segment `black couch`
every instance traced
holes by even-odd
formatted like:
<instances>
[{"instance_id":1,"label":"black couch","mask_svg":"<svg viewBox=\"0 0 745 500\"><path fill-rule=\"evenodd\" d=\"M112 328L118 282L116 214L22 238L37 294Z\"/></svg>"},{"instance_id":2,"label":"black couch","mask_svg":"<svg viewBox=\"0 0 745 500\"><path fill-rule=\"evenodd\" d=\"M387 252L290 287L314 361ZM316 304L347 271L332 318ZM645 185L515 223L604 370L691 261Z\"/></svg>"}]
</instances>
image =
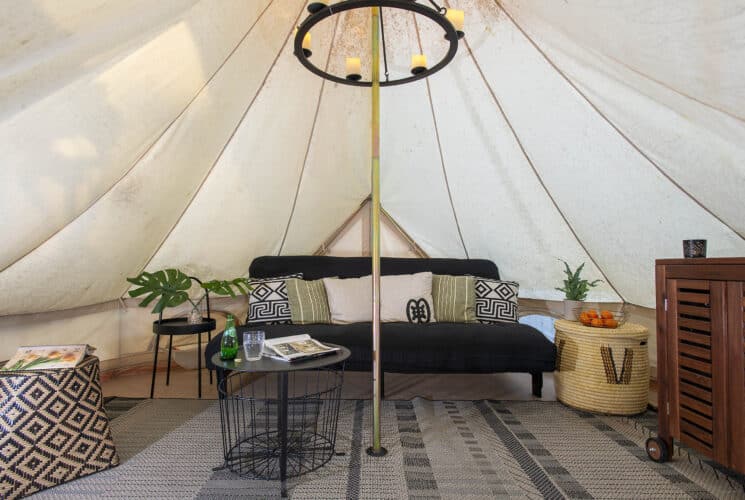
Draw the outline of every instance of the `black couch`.
<instances>
[{"instance_id":1,"label":"black couch","mask_svg":"<svg viewBox=\"0 0 745 500\"><path fill-rule=\"evenodd\" d=\"M515 323L482 324L474 323L446 323L436 322L424 324L386 323L381 324L381 351L382 371L402 373L476 373L519 372L532 374L532 393L540 398L543 372L553 371L555 366L555 346L533 327ZM257 258L250 264L249 275L253 278L280 276L302 272L304 279L310 280L334 276L344 278L371 275L371 259L366 257L287 256L266 256ZM268 339L307 332L318 340L346 346L353 353L345 365L348 371L372 371L372 323L356 323L344 325L266 325L261 327ZM499 279L498 267L489 260L381 258L381 272L384 276L430 271L436 274L471 275L487 278ZM210 359L219 349L221 334L210 342L206 349L206 365L210 370L215 368ZM242 332L256 327L238 326L239 339Z\"/></svg>"}]
</instances>

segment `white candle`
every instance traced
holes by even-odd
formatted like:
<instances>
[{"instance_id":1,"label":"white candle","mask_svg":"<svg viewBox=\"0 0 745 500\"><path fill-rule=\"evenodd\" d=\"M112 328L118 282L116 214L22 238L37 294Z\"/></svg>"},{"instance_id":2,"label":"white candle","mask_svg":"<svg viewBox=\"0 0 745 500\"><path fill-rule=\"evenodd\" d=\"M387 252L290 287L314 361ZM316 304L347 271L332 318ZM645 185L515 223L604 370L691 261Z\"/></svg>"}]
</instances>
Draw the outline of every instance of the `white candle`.
<instances>
[{"instance_id":1,"label":"white candle","mask_svg":"<svg viewBox=\"0 0 745 500\"><path fill-rule=\"evenodd\" d=\"M426 55L420 54L413 54L411 60L411 68L412 70L416 68L426 68L427 66Z\"/></svg>"},{"instance_id":2,"label":"white candle","mask_svg":"<svg viewBox=\"0 0 745 500\"><path fill-rule=\"evenodd\" d=\"M447 9L445 16L451 23L457 31L463 31L464 23L464 11L455 9Z\"/></svg>"},{"instance_id":3,"label":"white candle","mask_svg":"<svg viewBox=\"0 0 745 500\"><path fill-rule=\"evenodd\" d=\"M346 57L346 71L347 75L361 75L361 62L360 58L356 57Z\"/></svg>"}]
</instances>

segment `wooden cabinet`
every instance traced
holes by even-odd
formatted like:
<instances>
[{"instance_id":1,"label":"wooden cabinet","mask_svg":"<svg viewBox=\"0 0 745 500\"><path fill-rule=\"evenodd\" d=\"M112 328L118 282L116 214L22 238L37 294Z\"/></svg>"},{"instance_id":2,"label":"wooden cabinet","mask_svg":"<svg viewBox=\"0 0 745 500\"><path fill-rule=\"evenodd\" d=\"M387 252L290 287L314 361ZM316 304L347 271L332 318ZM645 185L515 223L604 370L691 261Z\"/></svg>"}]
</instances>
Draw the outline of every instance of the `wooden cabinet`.
<instances>
[{"instance_id":1,"label":"wooden cabinet","mask_svg":"<svg viewBox=\"0 0 745 500\"><path fill-rule=\"evenodd\" d=\"M745 474L745 258L714 258L710 259L669 259L656 261L657 329L659 406L659 445L670 450L675 439L726 466ZM653 443L649 455L656 459Z\"/></svg>"}]
</instances>

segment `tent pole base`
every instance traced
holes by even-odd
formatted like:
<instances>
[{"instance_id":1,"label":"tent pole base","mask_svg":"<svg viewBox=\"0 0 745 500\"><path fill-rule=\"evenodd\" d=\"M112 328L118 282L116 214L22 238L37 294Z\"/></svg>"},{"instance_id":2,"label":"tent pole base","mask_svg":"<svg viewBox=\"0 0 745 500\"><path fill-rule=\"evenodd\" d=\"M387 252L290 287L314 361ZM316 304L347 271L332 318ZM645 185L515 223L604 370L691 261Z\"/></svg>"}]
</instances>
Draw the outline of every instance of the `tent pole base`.
<instances>
[{"instance_id":1,"label":"tent pole base","mask_svg":"<svg viewBox=\"0 0 745 500\"><path fill-rule=\"evenodd\" d=\"M388 452L386 448L382 447L381 447L376 451L374 447L368 447L366 450L367 455L374 457L381 457L387 455Z\"/></svg>"}]
</instances>

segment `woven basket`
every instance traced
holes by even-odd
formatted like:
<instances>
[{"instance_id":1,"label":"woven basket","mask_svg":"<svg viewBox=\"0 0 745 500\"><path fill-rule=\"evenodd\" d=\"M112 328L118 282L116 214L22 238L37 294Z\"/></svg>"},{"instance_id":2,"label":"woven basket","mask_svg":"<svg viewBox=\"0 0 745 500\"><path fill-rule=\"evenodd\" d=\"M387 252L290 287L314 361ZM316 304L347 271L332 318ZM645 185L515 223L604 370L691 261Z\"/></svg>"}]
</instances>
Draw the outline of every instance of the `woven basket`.
<instances>
[{"instance_id":1,"label":"woven basket","mask_svg":"<svg viewBox=\"0 0 745 500\"><path fill-rule=\"evenodd\" d=\"M119 459L110 432L108 417L103 407L103 399L99 379L99 363L96 357L89 356L74 368L27 371L0 371L0 499L18 498L118 465Z\"/></svg>"},{"instance_id":2,"label":"woven basket","mask_svg":"<svg viewBox=\"0 0 745 500\"><path fill-rule=\"evenodd\" d=\"M587 328L576 321L555 320L557 357L555 378L557 399L571 407L594 412L621 415L632 415L644 412L648 404L649 384L648 331L642 325L627 323L615 329Z\"/></svg>"}]
</instances>

